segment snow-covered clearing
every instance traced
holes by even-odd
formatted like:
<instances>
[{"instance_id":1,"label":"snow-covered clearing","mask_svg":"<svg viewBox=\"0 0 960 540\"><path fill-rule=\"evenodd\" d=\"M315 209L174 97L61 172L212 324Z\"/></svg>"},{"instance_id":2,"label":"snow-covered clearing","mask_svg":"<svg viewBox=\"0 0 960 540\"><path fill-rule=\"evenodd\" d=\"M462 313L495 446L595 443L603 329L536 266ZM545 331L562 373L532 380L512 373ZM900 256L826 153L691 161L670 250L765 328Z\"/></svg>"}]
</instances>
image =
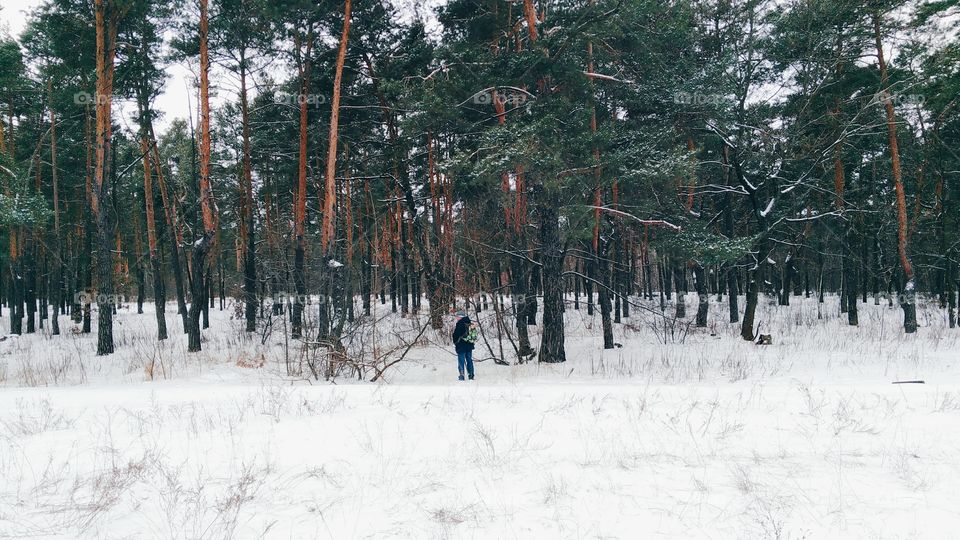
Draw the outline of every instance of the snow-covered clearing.
<instances>
[{"instance_id":1,"label":"snow-covered clearing","mask_svg":"<svg viewBox=\"0 0 960 540\"><path fill-rule=\"evenodd\" d=\"M117 355L95 358L92 335L10 337L0 344L0 537L86 538L955 538L960 526L960 374L956 360L960 330L947 330L942 311L921 304L919 335L903 336L900 309L861 303L860 328L847 328L830 297L818 321L816 300L795 299L791 307L762 306L758 318L775 343L765 348L740 341L723 305L712 303L711 326L664 345L652 328L653 318L635 312L630 325L617 325L616 338L624 347L603 353L598 320L568 308L568 363L559 366L477 364L478 381L460 383L445 332L423 334L433 344L414 349L377 384L339 378L335 384L286 375L299 354L294 341L285 349L281 331L268 336L267 345L244 337L229 311L214 311L202 354L187 356L185 335L156 346L152 314L120 313L116 331ZM410 321L388 317L379 324L412 328ZM168 325L176 335L180 323L168 307ZM924 379L926 384L892 385L893 380Z\"/></svg>"}]
</instances>

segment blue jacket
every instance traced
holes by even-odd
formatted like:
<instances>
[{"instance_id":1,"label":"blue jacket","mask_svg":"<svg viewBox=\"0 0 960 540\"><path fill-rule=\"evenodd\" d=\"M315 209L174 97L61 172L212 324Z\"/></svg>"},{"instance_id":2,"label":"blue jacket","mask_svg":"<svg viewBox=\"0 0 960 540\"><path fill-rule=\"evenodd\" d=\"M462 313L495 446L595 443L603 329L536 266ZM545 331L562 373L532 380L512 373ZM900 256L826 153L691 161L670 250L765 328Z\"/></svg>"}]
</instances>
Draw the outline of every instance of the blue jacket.
<instances>
[{"instance_id":1,"label":"blue jacket","mask_svg":"<svg viewBox=\"0 0 960 540\"><path fill-rule=\"evenodd\" d=\"M466 316L457 321L455 328L452 335L452 339L457 353L471 351L474 349L474 343L461 339L467 335L471 322L470 317Z\"/></svg>"}]
</instances>

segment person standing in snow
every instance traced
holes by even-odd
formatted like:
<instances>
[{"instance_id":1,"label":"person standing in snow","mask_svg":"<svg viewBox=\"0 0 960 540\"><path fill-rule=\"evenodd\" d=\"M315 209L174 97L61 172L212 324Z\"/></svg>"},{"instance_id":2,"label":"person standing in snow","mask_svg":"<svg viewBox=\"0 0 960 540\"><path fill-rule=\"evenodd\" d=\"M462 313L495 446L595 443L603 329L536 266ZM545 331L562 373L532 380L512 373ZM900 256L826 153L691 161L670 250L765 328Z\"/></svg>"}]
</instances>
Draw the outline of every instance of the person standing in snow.
<instances>
[{"instance_id":1,"label":"person standing in snow","mask_svg":"<svg viewBox=\"0 0 960 540\"><path fill-rule=\"evenodd\" d=\"M461 312L452 335L452 340L455 346L458 357L459 380L464 381L464 367L470 380L474 380L473 348L477 338L477 328L466 314Z\"/></svg>"}]
</instances>

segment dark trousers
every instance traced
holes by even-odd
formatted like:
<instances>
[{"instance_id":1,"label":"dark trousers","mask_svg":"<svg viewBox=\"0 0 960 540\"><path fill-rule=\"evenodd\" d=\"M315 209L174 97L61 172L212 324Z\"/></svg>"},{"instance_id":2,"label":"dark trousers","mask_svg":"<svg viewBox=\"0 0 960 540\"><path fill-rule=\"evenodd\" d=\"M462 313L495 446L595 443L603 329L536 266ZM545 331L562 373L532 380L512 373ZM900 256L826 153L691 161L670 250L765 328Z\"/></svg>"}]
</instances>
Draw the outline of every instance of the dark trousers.
<instances>
[{"instance_id":1,"label":"dark trousers","mask_svg":"<svg viewBox=\"0 0 960 540\"><path fill-rule=\"evenodd\" d=\"M464 351L458 352L458 367L461 379L464 375L464 370L465 364L467 373L470 379L474 378L473 350Z\"/></svg>"}]
</instances>

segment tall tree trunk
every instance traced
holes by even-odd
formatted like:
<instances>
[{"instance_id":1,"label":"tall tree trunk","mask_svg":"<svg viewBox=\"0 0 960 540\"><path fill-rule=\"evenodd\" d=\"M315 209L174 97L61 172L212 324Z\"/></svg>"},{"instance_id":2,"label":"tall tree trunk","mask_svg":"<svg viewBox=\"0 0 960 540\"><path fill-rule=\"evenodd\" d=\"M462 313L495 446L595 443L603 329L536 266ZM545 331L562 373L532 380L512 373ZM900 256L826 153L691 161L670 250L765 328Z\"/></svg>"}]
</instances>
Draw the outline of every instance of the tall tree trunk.
<instances>
[{"instance_id":1,"label":"tall tree trunk","mask_svg":"<svg viewBox=\"0 0 960 540\"><path fill-rule=\"evenodd\" d=\"M168 338L165 314L165 305L166 301L163 274L159 253L156 229L156 221L152 180L151 163L149 148L150 143L145 130L141 138L141 149L144 154L143 158L144 178L144 191L147 237L148 237L148 251L153 279L155 313L158 330L158 341Z\"/></svg>"},{"instance_id":2,"label":"tall tree trunk","mask_svg":"<svg viewBox=\"0 0 960 540\"><path fill-rule=\"evenodd\" d=\"M351 18L351 0L344 0L344 22L337 56L331 106L325 180L325 189L323 203L323 218L321 236L321 246L325 254L330 253L330 245L334 238L335 208L337 189L335 175L336 171L339 125L339 109L343 71L348 42Z\"/></svg>"},{"instance_id":3,"label":"tall tree trunk","mask_svg":"<svg viewBox=\"0 0 960 540\"><path fill-rule=\"evenodd\" d=\"M843 163L842 148L843 138L834 146L834 164L833 162L836 205L841 221L840 226L844 232L841 241L842 258L841 262L842 280L843 285L841 293L841 313L847 313L848 324L852 326L858 326L857 285L856 269L853 258L854 250L852 246L852 242L855 232L852 224L846 217L845 193L846 183L845 168ZM835 106L834 114L839 117L840 107L839 103Z\"/></svg>"},{"instance_id":4,"label":"tall tree trunk","mask_svg":"<svg viewBox=\"0 0 960 540\"><path fill-rule=\"evenodd\" d=\"M857 303L858 293L857 289L859 281L857 266L854 259L856 236L854 227L851 223L845 234L844 243L844 247L846 259L844 267L845 275L844 279L846 286L845 288L846 298L844 299L846 306L848 325L853 326L858 326L858 305Z\"/></svg>"},{"instance_id":5,"label":"tall tree trunk","mask_svg":"<svg viewBox=\"0 0 960 540\"><path fill-rule=\"evenodd\" d=\"M757 261L753 268L748 269L747 274L747 279L746 302L741 328L741 337L745 340L752 341L757 338L754 333L755 315L758 304L760 282L762 279L762 270L766 265L767 258L769 257L769 239L766 232L762 233L757 243Z\"/></svg>"},{"instance_id":6,"label":"tall tree trunk","mask_svg":"<svg viewBox=\"0 0 960 540\"><path fill-rule=\"evenodd\" d=\"M41 245L42 260L40 264L40 276L38 288L39 329L44 329L44 323L49 317L48 304L49 306L49 279L50 275L48 262L49 252Z\"/></svg>"},{"instance_id":7,"label":"tall tree trunk","mask_svg":"<svg viewBox=\"0 0 960 540\"><path fill-rule=\"evenodd\" d=\"M953 230L953 220L949 217L952 211L951 198L949 192L950 187L946 176L941 169L937 194L938 192L937 214L940 254L939 258L941 267L940 274L940 286L947 309L949 328L956 328L956 304L954 274L953 250L949 247L947 230Z\"/></svg>"},{"instance_id":8,"label":"tall tree trunk","mask_svg":"<svg viewBox=\"0 0 960 540\"><path fill-rule=\"evenodd\" d=\"M603 203L603 192L601 183L600 150L595 145L592 151L594 163L593 167L594 187L594 203L593 262L596 270L595 274L598 280L598 301L600 307L604 349L614 349L611 315L611 300L609 287L613 284L610 278L609 243L607 239L601 240L601 218L600 214ZM588 68L589 77L592 86L594 69L592 40L587 42ZM590 130L595 136L597 132L597 117L595 104L591 108ZM535 27L531 26L534 30L531 40L536 42ZM525 12L527 7L528 1L525 5Z\"/></svg>"},{"instance_id":9,"label":"tall tree trunk","mask_svg":"<svg viewBox=\"0 0 960 540\"><path fill-rule=\"evenodd\" d=\"M94 267L93 248L94 225L92 211L85 214L84 247L83 272L83 288L84 294L81 295L82 303L81 314L82 322L81 333L88 334L92 332L92 303L94 299L93 294L93 265Z\"/></svg>"},{"instance_id":10,"label":"tall tree trunk","mask_svg":"<svg viewBox=\"0 0 960 540\"><path fill-rule=\"evenodd\" d=\"M781 281L778 293L778 305L783 306L790 306L790 299L791 289L795 272L795 266L792 249L785 259L783 268Z\"/></svg>"},{"instance_id":11,"label":"tall tree trunk","mask_svg":"<svg viewBox=\"0 0 960 540\"><path fill-rule=\"evenodd\" d=\"M753 215L759 230L758 238L755 244L756 250L755 266L747 270L747 278L746 304L741 327L741 336L744 340L753 341L756 337L754 333L755 314L758 303L759 290L770 252L770 231L767 216L768 212L773 208L772 203L765 205L761 203L757 189L754 184L748 181L740 163L739 150L726 147L724 151L725 160L730 163L734 176L739 185L747 194Z\"/></svg>"},{"instance_id":12,"label":"tall tree trunk","mask_svg":"<svg viewBox=\"0 0 960 540\"><path fill-rule=\"evenodd\" d=\"M240 94L242 125L242 146L243 154L242 159L243 179L244 214L241 218L245 221L246 245L242 247L244 252L243 265L244 276L245 326L245 332L254 332L256 328L256 313L258 305L256 290L257 281L256 270L255 211L256 201L253 195L249 112L246 76L246 58L241 54L239 69L240 75Z\"/></svg>"},{"instance_id":13,"label":"tall tree trunk","mask_svg":"<svg viewBox=\"0 0 960 540\"><path fill-rule=\"evenodd\" d=\"M534 353L530 345L529 334L527 322L527 312L526 303L529 280L527 273L528 265L523 257L515 255L511 259L511 272L512 276L511 287L511 292L513 296L513 302L515 321L515 328L518 334L518 355L521 362Z\"/></svg>"},{"instance_id":14,"label":"tall tree trunk","mask_svg":"<svg viewBox=\"0 0 960 540\"><path fill-rule=\"evenodd\" d=\"M698 294L698 306L695 321L696 327L705 327L708 315L709 303L707 284L705 278L705 271L698 261L691 260L686 264L693 269L696 290ZM687 147L693 169L687 189L686 207L687 215L695 218L694 208L696 189L698 181L696 166L698 162L696 154L697 150L692 136L687 136ZM681 310L681 305L685 303L685 297L678 297L678 318L682 312L685 317L685 306ZM686 291L686 280L684 276L684 291ZM685 268L681 267L681 272L685 272Z\"/></svg>"},{"instance_id":15,"label":"tall tree trunk","mask_svg":"<svg viewBox=\"0 0 960 540\"><path fill-rule=\"evenodd\" d=\"M694 274L696 289L698 296L698 309L696 315L696 327L706 327L707 323L709 304L709 297L704 268L699 264L694 264Z\"/></svg>"},{"instance_id":16,"label":"tall tree trunk","mask_svg":"<svg viewBox=\"0 0 960 540\"><path fill-rule=\"evenodd\" d=\"M729 321L731 323L737 323L739 320L738 300L739 290L737 283L737 271L735 267L728 267L726 270L726 276L728 293L727 294L728 299Z\"/></svg>"},{"instance_id":17,"label":"tall tree trunk","mask_svg":"<svg viewBox=\"0 0 960 540\"><path fill-rule=\"evenodd\" d=\"M119 14L108 7L104 0L94 0L96 37L96 99L95 164L91 204L96 221L98 241L98 328L97 355L106 355L114 352L113 332L113 267L111 257L113 242L109 210L106 204L110 186L106 180L109 175L109 162L112 128L111 110L116 36Z\"/></svg>"},{"instance_id":18,"label":"tall tree trunk","mask_svg":"<svg viewBox=\"0 0 960 540\"><path fill-rule=\"evenodd\" d=\"M188 311L186 305L184 279L178 229L179 220L174 197L168 192L163 171L162 162L156 138L151 125L150 129L153 159L153 169L156 174L167 230L166 235L169 240L170 256L170 264L173 270L178 310L180 315L183 333L187 333L189 328Z\"/></svg>"},{"instance_id":19,"label":"tall tree trunk","mask_svg":"<svg viewBox=\"0 0 960 540\"><path fill-rule=\"evenodd\" d=\"M200 318L201 312L206 305L205 290L205 281L207 256L213 245L217 224L217 217L210 180L211 141L210 136L209 74L208 33L208 0L200 0L200 18L199 33L200 55L200 104L201 110L200 119L199 192L202 215L203 229L202 237L195 243L192 255L192 295L189 313L188 352L201 351Z\"/></svg>"},{"instance_id":20,"label":"tall tree trunk","mask_svg":"<svg viewBox=\"0 0 960 540\"><path fill-rule=\"evenodd\" d=\"M307 32L301 60L299 66L300 85L299 106L299 134L298 179L294 210L294 260L293 279L296 292L290 316L292 337L299 338L302 334L302 317L304 301L306 295L305 280L305 237L307 186L307 156L308 99L313 39L313 28L309 27ZM299 36L295 45L299 53L301 45Z\"/></svg>"},{"instance_id":21,"label":"tall tree trunk","mask_svg":"<svg viewBox=\"0 0 960 540\"><path fill-rule=\"evenodd\" d=\"M724 191L723 212L724 233L728 239L732 239L735 234L735 228L733 214L733 192L734 186L731 180L729 165L729 147L724 146L722 154L722 158L724 166L724 174L728 188ZM725 265L726 279L727 279L729 319L729 323L737 323L739 319L737 273L735 262L732 262Z\"/></svg>"},{"instance_id":22,"label":"tall tree trunk","mask_svg":"<svg viewBox=\"0 0 960 540\"><path fill-rule=\"evenodd\" d=\"M676 299L676 310L675 314L676 318L681 319L686 317L685 291L686 287L686 270L684 265L681 263L674 268L674 284L677 298Z\"/></svg>"},{"instance_id":23,"label":"tall tree trunk","mask_svg":"<svg viewBox=\"0 0 960 540\"><path fill-rule=\"evenodd\" d=\"M19 256L20 250L18 239L19 231L17 227L10 227L8 231L9 243L9 280L8 301L10 320L10 334L15 335L20 335L22 331L23 304L21 296L22 292L22 280Z\"/></svg>"},{"instance_id":24,"label":"tall tree trunk","mask_svg":"<svg viewBox=\"0 0 960 540\"><path fill-rule=\"evenodd\" d=\"M758 303L759 285L759 279L761 264L758 259L756 266L748 271L746 298L746 304L741 329L741 336L744 340L751 341L757 339L754 333L755 321L755 314ZM759 243L759 247L758 252L762 257L766 257L767 251L765 237Z\"/></svg>"},{"instance_id":25,"label":"tall tree trunk","mask_svg":"<svg viewBox=\"0 0 960 540\"><path fill-rule=\"evenodd\" d=\"M345 171L343 190L343 208L346 242L344 265L342 271L345 290L345 296L347 312L346 317L347 322L355 321L354 304L354 274L353 270L355 266L354 260L355 256L354 244L355 234L354 228L353 195L352 183L350 178L349 145L344 145L345 162L344 167Z\"/></svg>"},{"instance_id":26,"label":"tall tree trunk","mask_svg":"<svg viewBox=\"0 0 960 540\"><path fill-rule=\"evenodd\" d=\"M212 277L212 270L211 265L208 264L204 281L203 289L204 297L203 307L201 312L202 316L202 329L206 329L209 328L209 309L214 306L215 298L214 300Z\"/></svg>"},{"instance_id":27,"label":"tall tree trunk","mask_svg":"<svg viewBox=\"0 0 960 540\"><path fill-rule=\"evenodd\" d=\"M361 289L363 314L367 317L371 315L371 297L373 293L373 246L376 241L376 221L373 214L373 203L368 180L364 178L364 215L360 225L364 228L361 232L361 239L363 252Z\"/></svg>"},{"instance_id":28,"label":"tall tree trunk","mask_svg":"<svg viewBox=\"0 0 960 540\"><path fill-rule=\"evenodd\" d=\"M432 214L434 227L433 236L436 240L436 248L426 250L431 253L436 265L436 271L426 275L428 289L427 293L429 297L429 317L432 329L442 329L442 314L448 307L445 303L446 294L440 276L445 249L444 235L445 228L451 225L445 222L445 218L440 199L441 194L434 165L434 139L432 133L427 134L427 151L428 163L427 178L430 188Z\"/></svg>"},{"instance_id":29,"label":"tall tree trunk","mask_svg":"<svg viewBox=\"0 0 960 540\"><path fill-rule=\"evenodd\" d=\"M526 322L528 326L536 326L536 316L538 308L538 304L536 300L537 294L542 291L541 283L542 281L541 276L540 267L535 264L531 264L530 267L529 277L530 279L527 291L526 307L525 311L526 315Z\"/></svg>"},{"instance_id":30,"label":"tall tree trunk","mask_svg":"<svg viewBox=\"0 0 960 540\"><path fill-rule=\"evenodd\" d=\"M2 270L2 261L0 261L0 317L2 317L2 308L4 304L11 306L9 292L5 290L4 283L6 277ZM7 154L3 122L4 120L0 119L0 154ZM11 197L11 190L9 186L10 179L4 176L4 196ZM10 265L10 272L9 276L11 280L15 274L12 265L14 258L11 256ZM8 237L12 239L14 232L14 227L8 228ZM13 242L9 240L11 248L13 246ZM11 253L15 250L10 249Z\"/></svg>"},{"instance_id":31,"label":"tall tree trunk","mask_svg":"<svg viewBox=\"0 0 960 540\"><path fill-rule=\"evenodd\" d=\"M555 196L538 181L534 186L535 191L534 196L539 207L540 221L540 238L542 249L543 281L544 286L543 297L543 331L538 361L548 363L557 363L566 361L564 339L563 304L563 262L565 255L563 245L560 237L558 208L559 204Z\"/></svg>"},{"instance_id":32,"label":"tall tree trunk","mask_svg":"<svg viewBox=\"0 0 960 540\"><path fill-rule=\"evenodd\" d=\"M593 287L594 285L593 280L595 279L594 264L583 262L582 266L586 276L582 281L584 289L585 298L587 305L587 315L592 318L594 314Z\"/></svg>"},{"instance_id":33,"label":"tall tree trunk","mask_svg":"<svg viewBox=\"0 0 960 540\"><path fill-rule=\"evenodd\" d=\"M52 274L52 291L51 300L54 306L51 324L52 335L60 335L59 321L60 305L63 293L63 267L62 263L63 251L61 245L61 233L58 171L57 150L57 124L52 95L52 78L47 83L49 107L50 131L51 142L50 148L54 217L53 248L54 252Z\"/></svg>"},{"instance_id":34,"label":"tall tree trunk","mask_svg":"<svg viewBox=\"0 0 960 540\"><path fill-rule=\"evenodd\" d=\"M608 255L609 243L607 239L602 239L597 246L598 250L594 255L594 259L593 263L596 269L598 298L601 315L601 321L604 349L614 349L614 343L611 316L611 309L612 311L610 292L609 265Z\"/></svg>"},{"instance_id":35,"label":"tall tree trunk","mask_svg":"<svg viewBox=\"0 0 960 540\"><path fill-rule=\"evenodd\" d=\"M156 223L155 201L151 161L151 151L153 147L152 134L152 120L146 83L141 81L137 96L140 119L142 163L144 175L144 196L145 216L148 245L148 252L153 280L155 310L158 332L158 340L165 340L168 336L165 314L166 298L164 280L159 250ZM146 60L145 41L141 49L141 57ZM161 174L158 164L158 176Z\"/></svg>"},{"instance_id":36,"label":"tall tree trunk","mask_svg":"<svg viewBox=\"0 0 960 540\"><path fill-rule=\"evenodd\" d=\"M143 314L143 305L145 302L145 274L143 266L140 262L140 258L142 257L142 253L135 253L135 267L137 291L137 314Z\"/></svg>"},{"instance_id":37,"label":"tall tree trunk","mask_svg":"<svg viewBox=\"0 0 960 540\"><path fill-rule=\"evenodd\" d=\"M896 200L898 232L898 254L905 279L904 292L900 301L904 316L904 327L905 333L913 333L917 331L916 305L916 294L913 268L909 256L906 203L897 138L895 112L889 89L889 81L881 39L880 15L876 12L873 16L874 33L878 57L885 111Z\"/></svg>"},{"instance_id":38,"label":"tall tree trunk","mask_svg":"<svg viewBox=\"0 0 960 540\"><path fill-rule=\"evenodd\" d=\"M345 266L334 259L335 253L334 245L335 239L334 229L335 225L337 194L336 170L339 128L339 121L342 78L349 37L351 21L351 0L345 0L343 26L337 54L333 89L332 94L325 178L325 186L323 204L323 217L321 235L321 247L324 255L320 270L322 284L328 285L333 297L333 317L328 328L325 324L320 327L320 339L330 340L335 348L340 348L340 332L346 317L344 299L342 293L345 289L343 281L346 273ZM321 291L320 310L326 310L326 293Z\"/></svg>"}]
</instances>

